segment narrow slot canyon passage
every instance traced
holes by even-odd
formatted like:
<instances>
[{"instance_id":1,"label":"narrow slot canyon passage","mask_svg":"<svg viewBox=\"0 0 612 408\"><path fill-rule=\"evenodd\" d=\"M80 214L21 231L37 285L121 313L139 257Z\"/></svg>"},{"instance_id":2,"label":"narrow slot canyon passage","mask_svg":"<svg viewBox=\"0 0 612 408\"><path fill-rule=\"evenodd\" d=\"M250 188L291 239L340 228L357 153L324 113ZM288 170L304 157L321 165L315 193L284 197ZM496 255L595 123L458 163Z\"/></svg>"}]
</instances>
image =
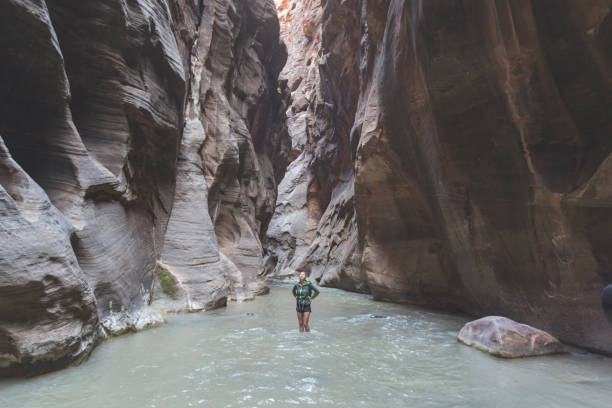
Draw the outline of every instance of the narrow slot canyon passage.
<instances>
[{"instance_id":1,"label":"narrow slot canyon passage","mask_svg":"<svg viewBox=\"0 0 612 408\"><path fill-rule=\"evenodd\" d=\"M126 405L142 407L275 407L302 406L345 407L361 406L377 408L415 406L438 407L468 407L481 406L507 408L528 404L544 407L605 407L612 396L612 359L581 352L564 356L503 361L456 342L456 333L467 320L464 316L450 315L409 306L374 301L365 295L324 288L313 306L312 331L307 337L297 332L293 306L289 285L272 283L270 295L258 297L252 302L235 303L209 313L175 315L164 327L115 339L99 347L86 364L26 381L0 382L0 401L3 407L39 408L121 407Z\"/></svg>"},{"instance_id":2,"label":"narrow slot canyon passage","mask_svg":"<svg viewBox=\"0 0 612 408\"><path fill-rule=\"evenodd\" d=\"M238 407L308 405L343 407L605 406L612 397L612 9L611 0L497 0L82 0L77 6L66 0L5 0L0 8L0 131L0 405L4 407L100 406L173 407ZM310 310L311 333L298 333L298 322Z\"/></svg>"}]
</instances>

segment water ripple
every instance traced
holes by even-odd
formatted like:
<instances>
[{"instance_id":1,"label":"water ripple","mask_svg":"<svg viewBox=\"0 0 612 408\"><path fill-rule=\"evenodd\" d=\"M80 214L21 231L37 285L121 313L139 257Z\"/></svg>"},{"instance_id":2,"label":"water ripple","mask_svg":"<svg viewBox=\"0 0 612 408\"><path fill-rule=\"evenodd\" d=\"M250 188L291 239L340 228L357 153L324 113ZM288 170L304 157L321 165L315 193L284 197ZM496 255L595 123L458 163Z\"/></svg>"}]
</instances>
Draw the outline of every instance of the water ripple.
<instances>
[{"instance_id":1,"label":"water ripple","mask_svg":"<svg viewBox=\"0 0 612 408\"><path fill-rule=\"evenodd\" d=\"M368 296L325 289L313 304L310 333L298 333L289 286L273 287L270 296L258 297L255 301L230 304L228 308L209 313L170 316L169 324L161 328L112 340L100 346L85 365L26 381L0 382L0 407L24 407L154 407L285 407L295 405L314 405L324 407L490 407L604 407L612 400L612 360L586 353L513 361L496 359L457 343L455 335L468 318L443 314L407 306L373 302Z\"/></svg>"}]
</instances>

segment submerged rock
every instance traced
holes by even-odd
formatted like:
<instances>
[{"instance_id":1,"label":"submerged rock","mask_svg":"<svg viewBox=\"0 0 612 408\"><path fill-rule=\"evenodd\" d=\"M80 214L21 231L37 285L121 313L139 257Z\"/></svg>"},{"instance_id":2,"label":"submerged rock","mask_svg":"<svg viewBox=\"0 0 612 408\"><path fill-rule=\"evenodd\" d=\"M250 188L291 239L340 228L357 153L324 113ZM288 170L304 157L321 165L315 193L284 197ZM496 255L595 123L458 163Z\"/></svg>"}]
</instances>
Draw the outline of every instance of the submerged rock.
<instances>
[{"instance_id":1,"label":"submerged rock","mask_svg":"<svg viewBox=\"0 0 612 408\"><path fill-rule=\"evenodd\" d=\"M462 328L457 338L460 342L491 354L498 357L511 358L535 356L566 352L564 346L553 336L543 331L524 324L518 323L508 318L496 316L489 316L468 323Z\"/></svg>"}]
</instances>

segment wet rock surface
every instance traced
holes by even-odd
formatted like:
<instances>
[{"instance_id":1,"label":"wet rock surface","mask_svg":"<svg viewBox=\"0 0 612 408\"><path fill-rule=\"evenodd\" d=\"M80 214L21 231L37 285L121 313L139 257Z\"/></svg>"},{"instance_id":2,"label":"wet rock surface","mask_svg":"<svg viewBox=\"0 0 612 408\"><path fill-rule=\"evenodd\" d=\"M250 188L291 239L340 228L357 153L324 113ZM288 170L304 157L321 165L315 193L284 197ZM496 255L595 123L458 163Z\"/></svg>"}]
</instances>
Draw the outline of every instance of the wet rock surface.
<instances>
[{"instance_id":1,"label":"wet rock surface","mask_svg":"<svg viewBox=\"0 0 612 408\"><path fill-rule=\"evenodd\" d=\"M545 332L503 317L495 316L489 316L468 323L462 328L457 338L461 342L498 357L509 358L527 357L566 352L565 348L556 338Z\"/></svg>"},{"instance_id":2,"label":"wet rock surface","mask_svg":"<svg viewBox=\"0 0 612 408\"><path fill-rule=\"evenodd\" d=\"M245 298L266 291L259 274L262 268L261 238L273 211L277 184L282 176L289 144L283 118L286 91L277 88L277 78L286 57L273 4L267 0L248 1L128 0L115 1L9 0L0 4L0 49L4 60L0 67L0 109L2 212L0 223L0 375L30 375L54 369L86 356L98 338L162 324L164 318L150 305L156 282L156 261L161 259L179 280L185 298L180 309L199 310L222 306L228 298Z\"/></svg>"},{"instance_id":3,"label":"wet rock surface","mask_svg":"<svg viewBox=\"0 0 612 408\"><path fill-rule=\"evenodd\" d=\"M609 1L476 1L330 0L323 2L278 2L283 33L299 31L305 20L321 23L319 27L309 26L297 43L307 44L320 38L313 88L317 89L306 108L300 93L310 49L294 47L304 57L291 56L285 75L297 86L288 118L294 144L303 144L300 157L289 166L299 167L296 184L284 179L282 185L295 187L279 191L279 205L272 220L269 270L276 274L303 269L322 284L354 290L369 290L376 299L450 307L477 315L502 314L544 329L568 342L612 353L612 330L601 305L601 291L610 281L610 167L612 112L610 77L612 25ZM297 231L287 227L293 218L312 220L302 241L297 241ZM298 195L297 206L283 204ZM306 112L309 121L293 120Z\"/></svg>"}]
</instances>

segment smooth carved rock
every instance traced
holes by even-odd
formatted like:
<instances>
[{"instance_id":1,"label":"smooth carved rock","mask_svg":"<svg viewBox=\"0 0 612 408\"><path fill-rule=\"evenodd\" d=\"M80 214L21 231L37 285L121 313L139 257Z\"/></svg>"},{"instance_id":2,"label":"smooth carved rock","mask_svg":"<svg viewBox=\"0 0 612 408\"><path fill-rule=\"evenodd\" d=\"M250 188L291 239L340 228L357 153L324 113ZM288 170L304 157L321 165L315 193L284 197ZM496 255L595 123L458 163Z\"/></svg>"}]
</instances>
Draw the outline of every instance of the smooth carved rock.
<instances>
[{"instance_id":1,"label":"smooth carved rock","mask_svg":"<svg viewBox=\"0 0 612 408\"><path fill-rule=\"evenodd\" d=\"M286 58L285 46L279 41L279 26L271 0L244 2L220 0L203 3L198 31L193 42L190 64L190 91L185 109L186 120L177 163L177 183L172 213L168 225L161 260L181 283L188 296L187 310L210 309L224 305L228 299L247 299L267 291L262 275L263 265L261 237L270 220L276 199L276 186L285 170L283 164L289 151L289 140L283 118L286 107L286 95L277 91L277 78Z\"/></svg>"},{"instance_id":2,"label":"smooth carved rock","mask_svg":"<svg viewBox=\"0 0 612 408\"><path fill-rule=\"evenodd\" d=\"M1 137L0 139L0 377L31 375L57 368L87 356L98 338L96 304L93 292L86 281L70 244L70 239L73 229L61 213L50 202L46 194L23 170L11 157Z\"/></svg>"},{"instance_id":3,"label":"smooth carved rock","mask_svg":"<svg viewBox=\"0 0 612 408\"><path fill-rule=\"evenodd\" d=\"M287 121L292 143L291 163L279 189L278 205L267 234L267 273L281 275L304 270L321 283L366 292L365 277L360 270L361 246L357 236L353 198L353 183L354 173L353 160L355 145L350 143L350 133L358 98L358 89L353 85L359 82L358 64L356 59L359 40L358 21L356 12L359 8L357 2L346 2L345 6L335 9L316 0L296 2L276 0L281 25L281 35L289 48L289 59L281 75L292 84L292 108L287 113ZM324 52L343 50L343 54L334 59Z\"/></svg>"},{"instance_id":4,"label":"smooth carved rock","mask_svg":"<svg viewBox=\"0 0 612 408\"><path fill-rule=\"evenodd\" d=\"M207 188L199 149L204 141L204 131L199 121L189 119L184 129L177 166L177 184L174 199L174 203L165 238L161 259L167 268L180 282L187 295L186 310L192 311L215 308L225 304L227 300L228 286L222 266L214 228L208 210Z\"/></svg>"},{"instance_id":5,"label":"smooth carved rock","mask_svg":"<svg viewBox=\"0 0 612 408\"><path fill-rule=\"evenodd\" d=\"M291 218L315 220L317 230L299 238L288 228L270 230L268 270L281 275L286 265L295 270L303 269L328 285L370 291L376 299L447 306L483 316L494 311L548 330L564 341L612 353L612 329L601 306L601 290L611 281L612 181L612 94L610 85L612 21L609 1L478 1L331 0L298 2L278 1L282 35L289 40L290 58L284 73L295 88L293 103L306 96L311 102L307 109L287 118L296 153L289 157L296 160L302 152L307 159L296 177L308 184L308 195L292 208L284 204L293 192L282 192L272 225L287 225ZM304 25L303 18L319 22L319 26ZM310 48L320 38L315 55Z\"/></svg>"},{"instance_id":6,"label":"smooth carved rock","mask_svg":"<svg viewBox=\"0 0 612 408\"><path fill-rule=\"evenodd\" d=\"M266 290L260 274L263 267L262 238L274 208L276 186L284 171L290 144L284 120L289 92L285 82L278 87L277 78L286 58L272 1L92 0L76 2L65 0L8 0L0 3L0 133L3 139L1 183L6 208L1 227L0 310L0 375L35 374L64 366L87 355L98 335L117 334L162 324L162 314L150 306L156 285L156 261L161 259L180 282L182 297L164 305L173 310L202 310L222 305L229 299L244 299Z\"/></svg>"},{"instance_id":7,"label":"smooth carved rock","mask_svg":"<svg viewBox=\"0 0 612 408\"><path fill-rule=\"evenodd\" d=\"M307 204L309 178L307 166L308 162L304 153L290 164L285 175L278 188L278 199L276 203L276 209L268 228L266 246L267 252L275 255L267 267L266 273L273 275L291 274L296 269L299 259L303 258L311 242L312 237L316 231L318 220L313 220L309 215Z\"/></svg>"},{"instance_id":8,"label":"smooth carved rock","mask_svg":"<svg viewBox=\"0 0 612 408\"><path fill-rule=\"evenodd\" d=\"M527 325L518 323L505 317L489 316L468 323L462 328L457 338L461 342L498 357L511 358L535 356L565 352L565 348L556 338L545 332Z\"/></svg>"},{"instance_id":9,"label":"smooth carved rock","mask_svg":"<svg viewBox=\"0 0 612 408\"><path fill-rule=\"evenodd\" d=\"M95 295L99 320L108 332L115 333L155 324L161 319L147 308L150 297L155 261L171 206L174 187L174 167L185 86L185 76L166 4L153 1L123 3L83 1L76 4L60 0L49 1L3 2L0 11L2 15L0 49L5 50L9 56L0 76L0 129L11 155L45 192L54 206L60 210L73 229L70 237L71 249L76 256L82 275Z\"/></svg>"},{"instance_id":10,"label":"smooth carved rock","mask_svg":"<svg viewBox=\"0 0 612 408\"><path fill-rule=\"evenodd\" d=\"M547 330L564 341L611 352L612 327L604 319L598 295L610 274L609 249L610 194L610 144L607 135L612 130L610 88L604 85L610 73L610 49L608 42L612 21L604 1L586 3L545 1L482 3L432 1L422 2L423 9L396 0L389 2L384 18L373 9L368 12L384 23L384 32L375 43L380 44L364 72L369 72L356 119L362 121L356 164L355 200L358 225L364 248L362 263L374 298L457 307L474 314L501 313ZM568 70L567 61L580 61Z\"/></svg>"}]
</instances>

